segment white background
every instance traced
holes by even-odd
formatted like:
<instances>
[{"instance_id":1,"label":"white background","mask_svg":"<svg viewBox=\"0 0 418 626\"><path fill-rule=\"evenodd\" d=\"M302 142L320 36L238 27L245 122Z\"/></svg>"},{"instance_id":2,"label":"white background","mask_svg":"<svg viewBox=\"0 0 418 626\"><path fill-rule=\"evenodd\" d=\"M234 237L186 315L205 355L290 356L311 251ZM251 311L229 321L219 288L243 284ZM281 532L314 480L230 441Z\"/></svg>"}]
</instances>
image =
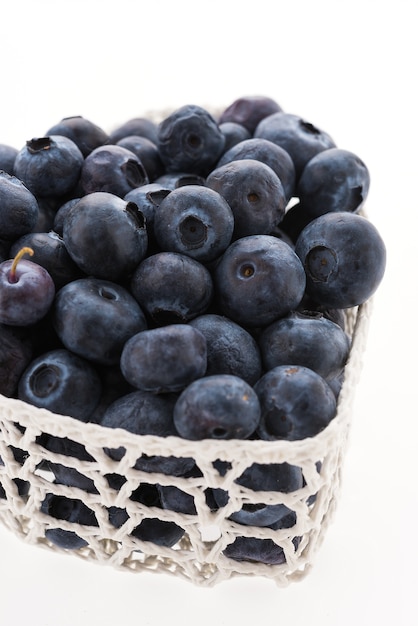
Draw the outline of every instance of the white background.
<instances>
[{"instance_id":1,"label":"white background","mask_svg":"<svg viewBox=\"0 0 418 626\"><path fill-rule=\"evenodd\" d=\"M267 95L276 99L285 110L301 115L332 135L338 146L355 151L369 166L372 182L366 210L388 245L388 269L376 297L363 373L356 397L351 442L345 465L343 492L337 514L308 579L281 590L269 580L252 578L227 582L213 589L201 589L166 575L125 574L26 545L0 526L0 625L27 624L34 626L108 626L116 624L170 624L189 626L204 623L250 625L264 623L333 626L388 624L416 625L418 488L417 483L417 331L415 317L418 309L416 259L417 246L417 58L415 6L414 0L286 1L160 1L16 1L2 5L0 27L0 142L20 147L31 137L40 136L63 117L80 114L108 130L145 111L190 103L222 107L242 95Z\"/></svg>"}]
</instances>

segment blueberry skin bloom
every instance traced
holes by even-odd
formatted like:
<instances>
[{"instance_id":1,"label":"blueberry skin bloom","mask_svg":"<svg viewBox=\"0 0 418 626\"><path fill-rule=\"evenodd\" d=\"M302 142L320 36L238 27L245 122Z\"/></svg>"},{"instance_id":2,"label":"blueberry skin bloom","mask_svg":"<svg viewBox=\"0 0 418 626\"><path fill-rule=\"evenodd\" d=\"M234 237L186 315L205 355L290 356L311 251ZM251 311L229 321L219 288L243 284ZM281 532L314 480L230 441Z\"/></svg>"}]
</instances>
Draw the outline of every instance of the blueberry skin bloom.
<instances>
[{"instance_id":1,"label":"blueberry skin bloom","mask_svg":"<svg viewBox=\"0 0 418 626\"><path fill-rule=\"evenodd\" d=\"M307 162L317 154L322 151L327 149L336 147L334 142L330 135L323 130L318 128L298 115L282 112L277 112L261 120L254 132L254 137L267 139L280 146L289 153L294 163L296 174L296 179L298 180Z\"/></svg>"},{"instance_id":2,"label":"blueberry skin bloom","mask_svg":"<svg viewBox=\"0 0 418 626\"><path fill-rule=\"evenodd\" d=\"M224 148L225 139L215 120L209 112L197 105L185 105L172 113L161 122L158 129L158 144L160 155L167 172L188 172L206 176L218 160Z\"/></svg>"},{"instance_id":3,"label":"blueberry skin bloom","mask_svg":"<svg viewBox=\"0 0 418 626\"><path fill-rule=\"evenodd\" d=\"M18 178L3 171L0 171L0 239L12 241L32 231L35 227L37 223L39 212L39 208L37 200L31 191Z\"/></svg>"},{"instance_id":4,"label":"blueberry skin bloom","mask_svg":"<svg viewBox=\"0 0 418 626\"><path fill-rule=\"evenodd\" d=\"M221 375L206 376L189 384L180 395L174 407L173 417L175 426L181 437L192 440L211 439L247 439L257 428L260 417L260 408L258 399L252 387L237 376Z\"/></svg>"},{"instance_id":5,"label":"blueberry skin bloom","mask_svg":"<svg viewBox=\"0 0 418 626\"><path fill-rule=\"evenodd\" d=\"M342 211L357 212L365 202L368 194L370 183L370 174L364 162L355 154L347 150L336 148L331 148L319 153L308 162L303 171L298 184L297 195L303 204L308 215L313 218L328 212Z\"/></svg>"},{"instance_id":6,"label":"blueberry skin bloom","mask_svg":"<svg viewBox=\"0 0 418 626\"><path fill-rule=\"evenodd\" d=\"M99 401L101 393L101 384L100 379L94 367L89 362L65 349L56 349L41 355L32 361L21 377L18 387L18 399L38 407L47 409L55 413L71 416L82 421L87 422Z\"/></svg>"},{"instance_id":7,"label":"blueberry skin bloom","mask_svg":"<svg viewBox=\"0 0 418 626\"><path fill-rule=\"evenodd\" d=\"M299 258L288 244L278 238L268 235L253 235L233 242L226 250L215 270L215 287L220 308L224 315L245 327L259 327L266 326L297 308L303 297L306 283L304 270Z\"/></svg>"},{"instance_id":8,"label":"blueberry skin bloom","mask_svg":"<svg viewBox=\"0 0 418 626\"><path fill-rule=\"evenodd\" d=\"M21 149L16 157L14 167L14 173L36 197L56 197L63 196L73 190L79 180L84 158L78 146L69 138L61 135L51 135L46 137L34 138L26 142L26 146Z\"/></svg>"},{"instance_id":9,"label":"blueberry skin bloom","mask_svg":"<svg viewBox=\"0 0 418 626\"><path fill-rule=\"evenodd\" d=\"M359 305L371 297L378 287L383 277L386 263L386 249L383 241L375 226L365 218L356 214L343 212L325 214L315 219L303 229L297 240L295 250L305 268L306 276L306 291L311 298L326 307L343 309Z\"/></svg>"},{"instance_id":10,"label":"blueberry skin bloom","mask_svg":"<svg viewBox=\"0 0 418 626\"><path fill-rule=\"evenodd\" d=\"M325 379L331 379L339 375L343 370L347 360L350 348L350 341L348 336L340 326L319 313L311 313L291 312L287 316L276 321L263 330L258 340L265 369L269 370L279 365L302 365L315 371Z\"/></svg>"},{"instance_id":11,"label":"blueberry skin bloom","mask_svg":"<svg viewBox=\"0 0 418 626\"><path fill-rule=\"evenodd\" d=\"M149 182L148 176L143 164L133 152L121 146L115 145L100 146L91 152L85 159L82 168L80 181L84 194L89 194L95 192L108 192L123 198L127 193L133 189Z\"/></svg>"},{"instance_id":12,"label":"blueberry skin bloom","mask_svg":"<svg viewBox=\"0 0 418 626\"><path fill-rule=\"evenodd\" d=\"M95 363L106 365L118 365L123 347L127 340L135 334L147 328L147 324L144 313L135 299L125 288L116 283L92 277L86 277L69 283L59 290L56 296L52 313L52 322L58 336L66 348L79 355Z\"/></svg>"},{"instance_id":13,"label":"blueberry skin bloom","mask_svg":"<svg viewBox=\"0 0 418 626\"><path fill-rule=\"evenodd\" d=\"M117 282L121 279L126 279L146 254L148 242L147 232L143 216L134 203L125 201L117 196L106 192L95 192L85 196L72 206L64 220L63 231L63 238L68 251L73 260L85 274Z\"/></svg>"},{"instance_id":14,"label":"blueberry skin bloom","mask_svg":"<svg viewBox=\"0 0 418 626\"><path fill-rule=\"evenodd\" d=\"M219 257L227 248L231 240L234 227L234 218L232 210L227 202L220 194L213 190L199 185L188 185L174 190L156 207L154 217L154 233L161 250L176 252L187 255L203 263L212 261Z\"/></svg>"},{"instance_id":15,"label":"blueberry skin bloom","mask_svg":"<svg viewBox=\"0 0 418 626\"><path fill-rule=\"evenodd\" d=\"M266 164L254 159L243 159L229 162L217 168L210 173L206 180L206 185L223 196L231 208L234 218L234 224L233 239L237 239L245 236L259 234L270 234L274 228L284 217L287 201L285 192L282 184L276 173Z\"/></svg>"},{"instance_id":16,"label":"blueberry skin bloom","mask_svg":"<svg viewBox=\"0 0 418 626\"><path fill-rule=\"evenodd\" d=\"M176 392L181 390L194 380L204 375L207 364L206 342L204 336L197 330L185 324L173 324L168 326L142 331L129 339L123 349L120 362L121 371L128 382L135 388L156 393Z\"/></svg>"},{"instance_id":17,"label":"blueberry skin bloom","mask_svg":"<svg viewBox=\"0 0 418 626\"><path fill-rule=\"evenodd\" d=\"M133 273L130 286L131 292L140 305L150 318L154 324L161 325L187 322L201 314L205 313L212 301L214 289L211 275L209 271L204 265L192 258L175 252L160 252L144 259Z\"/></svg>"},{"instance_id":18,"label":"blueberry skin bloom","mask_svg":"<svg viewBox=\"0 0 418 626\"><path fill-rule=\"evenodd\" d=\"M283 111L281 107L273 98L265 96L258 96L244 96L237 99L230 104L221 114L219 119L219 123L233 122L243 125L252 135L261 120L274 113Z\"/></svg>"},{"instance_id":19,"label":"blueberry skin bloom","mask_svg":"<svg viewBox=\"0 0 418 626\"><path fill-rule=\"evenodd\" d=\"M313 437L323 430L336 415L336 400L333 392L325 380L314 371L302 366L283 365L274 368L265 374L255 385L254 389L258 396L261 408L261 419L257 431L261 439L270 440L282 439L292 441Z\"/></svg>"}]
</instances>

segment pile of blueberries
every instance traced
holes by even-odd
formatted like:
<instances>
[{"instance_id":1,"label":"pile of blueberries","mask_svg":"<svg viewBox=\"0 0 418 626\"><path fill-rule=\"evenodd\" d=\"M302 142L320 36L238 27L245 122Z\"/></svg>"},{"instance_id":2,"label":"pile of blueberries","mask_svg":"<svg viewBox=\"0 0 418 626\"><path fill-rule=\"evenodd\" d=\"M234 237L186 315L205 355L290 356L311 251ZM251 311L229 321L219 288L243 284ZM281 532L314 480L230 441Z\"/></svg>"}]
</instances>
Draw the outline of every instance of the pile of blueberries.
<instances>
[{"instance_id":1,"label":"pile of blueberries","mask_svg":"<svg viewBox=\"0 0 418 626\"><path fill-rule=\"evenodd\" d=\"M336 146L330 135L299 116L284 111L276 101L266 96L247 96L238 99L216 116L198 105L186 105L167 115L160 123L147 118L134 118L109 133L81 116L65 118L47 130L44 137L30 139L22 149L0 144L0 394L82 420L143 435L175 435L188 439L232 439L297 440L315 436L334 419L351 342L345 327L345 311L366 301L377 289L385 272L386 248L376 228L359 213L367 197L370 181L368 168L356 154ZM190 513L193 505L179 490L145 485L133 497L139 501ZM288 509L282 505L242 512L238 523L280 526L291 523ZM137 468L180 476L194 475L190 459L139 458ZM179 540L163 522L144 520L136 535L168 546ZM61 519L83 519L81 504L70 506L67 498L50 495L43 505L45 511ZM57 482L95 490L73 470L50 464ZM244 477L244 485L265 489L270 476L255 470ZM74 537L58 529L51 539L64 547L80 547ZM300 488L303 477L284 471L282 490ZM78 455L50 436L39 442L55 451ZM228 554L233 558L248 558L248 542L243 539ZM225 505L225 493L211 493L213 507ZM126 519L123 511L112 511L112 522L119 527ZM121 451L109 447L108 455L120 459ZM273 562L270 550L263 560Z\"/></svg>"}]
</instances>

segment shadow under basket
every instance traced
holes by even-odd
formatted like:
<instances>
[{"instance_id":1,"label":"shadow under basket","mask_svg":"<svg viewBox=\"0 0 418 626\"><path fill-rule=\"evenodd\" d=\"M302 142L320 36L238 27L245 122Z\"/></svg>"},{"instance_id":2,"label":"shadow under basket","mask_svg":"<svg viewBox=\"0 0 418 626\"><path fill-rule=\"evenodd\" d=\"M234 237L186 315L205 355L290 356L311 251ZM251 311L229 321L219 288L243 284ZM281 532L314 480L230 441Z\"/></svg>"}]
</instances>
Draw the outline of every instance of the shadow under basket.
<instances>
[{"instance_id":1,"label":"shadow under basket","mask_svg":"<svg viewBox=\"0 0 418 626\"><path fill-rule=\"evenodd\" d=\"M340 490L341 473L349 434L354 391L360 375L371 309L369 302L347 311L347 331L352 337L352 345L339 398L337 415L325 430L313 438L291 442L220 440L190 441L175 437L137 436L120 429L113 430L58 415L0 395L0 522L24 541L64 554L74 555L87 561L133 572L153 571L170 573L201 586L211 586L236 576L259 576L271 578L279 587L303 579L309 571L329 525L333 519ZM266 508L287 511L280 523L267 526L248 525L248 518L258 524L256 512ZM303 479L295 490L280 491L281 476L294 467L299 468ZM268 471L267 491L254 491L245 479L252 471ZM160 472L176 468L184 462L188 467L187 475L178 476ZM118 449L120 461L109 458L109 448ZM66 481L55 480L64 468ZM169 495L168 501L162 506L162 497Z\"/></svg>"}]
</instances>

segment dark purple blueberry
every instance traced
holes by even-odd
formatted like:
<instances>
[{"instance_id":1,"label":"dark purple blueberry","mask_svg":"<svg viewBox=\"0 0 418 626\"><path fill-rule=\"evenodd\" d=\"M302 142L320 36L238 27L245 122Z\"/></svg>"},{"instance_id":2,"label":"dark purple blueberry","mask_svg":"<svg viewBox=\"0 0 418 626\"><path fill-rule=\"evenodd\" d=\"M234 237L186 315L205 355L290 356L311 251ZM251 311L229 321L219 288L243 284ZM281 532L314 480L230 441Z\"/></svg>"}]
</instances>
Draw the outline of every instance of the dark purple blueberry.
<instances>
[{"instance_id":1,"label":"dark purple blueberry","mask_svg":"<svg viewBox=\"0 0 418 626\"><path fill-rule=\"evenodd\" d=\"M206 342L202 333L187 324L172 324L170 325L143 331L136 334L125 343L120 362L121 370L127 381L135 388L156 393L178 392L196 379L204 375L207 364Z\"/></svg>"},{"instance_id":2,"label":"dark purple blueberry","mask_svg":"<svg viewBox=\"0 0 418 626\"><path fill-rule=\"evenodd\" d=\"M349 337L339 325L328 319L320 313L310 312L291 312L286 316L274 322L263 330L258 340L265 369L269 370L279 365L300 365L310 368L326 379L333 378L341 373L347 361L351 343Z\"/></svg>"},{"instance_id":3,"label":"dark purple blueberry","mask_svg":"<svg viewBox=\"0 0 418 626\"><path fill-rule=\"evenodd\" d=\"M236 160L249 159L261 161L270 167L278 176L283 186L287 201L293 197L295 190L295 183L296 177L294 164L289 154L282 148L278 145L266 139L258 138L250 138L235 145L223 154L216 167L219 167Z\"/></svg>"},{"instance_id":4,"label":"dark purple blueberry","mask_svg":"<svg viewBox=\"0 0 418 626\"><path fill-rule=\"evenodd\" d=\"M25 146L20 150L15 160L14 173L35 196L48 197L60 197L72 191L78 183L84 158L76 144L69 138L59 135L51 135L46 137L34 138L26 142Z\"/></svg>"},{"instance_id":5,"label":"dark purple blueberry","mask_svg":"<svg viewBox=\"0 0 418 626\"><path fill-rule=\"evenodd\" d=\"M260 416L260 409L257 397L251 386L243 380L236 376L224 374L203 377L189 384L180 395L175 405L173 417L175 426L181 437L192 440L209 439L246 439L253 434L258 425Z\"/></svg>"},{"instance_id":6,"label":"dark purple blueberry","mask_svg":"<svg viewBox=\"0 0 418 626\"><path fill-rule=\"evenodd\" d=\"M344 211L357 212L363 205L368 195L370 183L370 174L364 162L355 154L347 150L336 148L331 148L321 152L312 158L306 165L299 180L296 194L304 205L309 215L313 218L328 212Z\"/></svg>"},{"instance_id":7,"label":"dark purple blueberry","mask_svg":"<svg viewBox=\"0 0 418 626\"><path fill-rule=\"evenodd\" d=\"M132 275L131 292L144 310L155 324L162 325L181 322L187 322L201 314L205 313L212 301L213 295L213 284L210 272L204 265L188 256L173 252L162 252L145 258L139 265Z\"/></svg>"},{"instance_id":8,"label":"dark purple blueberry","mask_svg":"<svg viewBox=\"0 0 418 626\"><path fill-rule=\"evenodd\" d=\"M6 260L10 259L10 254L11 242L9 241L4 240L0 238L0 263Z\"/></svg>"},{"instance_id":9,"label":"dark purple blueberry","mask_svg":"<svg viewBox=\"0 0 418 626\"><path fill-rule=\"evenodd\" d=\"M157 143L158 137L157 124L153 121L147 118L141 117L129 119L111 131L109 135L109 143L115 144L125 137L134 135L147 138L155 144Z\"/></svg>"},{"instance_id":10,"label":"dark purple blueberry","mask_svg":"<svg viewBox=\"0 0 418 626\"><path fill-rule=\"evenodd\" d=\"M107 192L123 198L130 190L140 186L149 182L147 174L142 163L134 153L124 147L116 145L100 146L94 150L85 158L81 172L81 187L84 194L90 194L94 192Z\"/></svg>"},{"instance_id":11,"label":"dark purple blueberry","mask_svg":"<svg viewBox=\"0 0 418 626\"><path fill-rule=\"evenodd\" d=\"M124 197L125 201L134 203L144 216L148 235L148 247L147 256L160 251L154 235L154 227L155 213L156 209L172 190L161 184L154 182L142 186L132 190Z\"/></svg>"},{"instance_id":12,"label":"dark purple blueberry","mask_svg":"<svg viewBox=\"0 0 418 626\"><path fill-rule=\"evenodd\" d=\"M121 428L138 435L152 435L160 437L178 436L173 420L173 410L177 396L170 394L159 395L143 391L135 391L114 401L105 412L100 422L101 426L109 428ZM146 472L166 474L176 476L183 476L195 466L194 459L190 457L185 457L150 455L144 453L136 461L135 468ZM106 447L106 453L113 459L117 461L121 459L126 451L122 448L114 449Z\"/></svg>"},{"instance_id":13,"label":"dark purple blueberry","mask_svg":"<svg viewBox=\"0 0 418 626\"><path fill-rule=\"evenodd\" d=\"M266 96L254 95L252 96L244 96L237 99L230 104L221 114L219 118L219 125L228 122L234 122L243 125L252 134L261 120L274 113L282 111L281 106L273 99Z\"/></svg>"},{"instance_id":14,"label":"dark purple blueberry","mask_svg":"<svg viewBox=\"0 0 418 626\"><path fill-rule=\"evenodd\" d=\"M129 150L135 154L145 169L149 182L153 182L164 173L164 167L160 157L157 145L153 142L145 137L141 137L136 135L130 135L119 140L116 145L118 145Z\"/></svg>"},{"instance_id":15,"label":"dark purple blueberry","mask_svg":"<svg viewBox=\"0 0 418 626\"><path fill-rule=\"evenodd\" d=\"M266 164L254 159L243 159L229 162L213 170L206 179L206 185L211 189L217 192L226 200L232 211L234 218L234 224L233 239L237 239L245 236L259 234L269 234L272 230L283 218L287 201L283 186L277 174Z\"/></svg>"},{"instance_id":16,"label":"dark purple blueberry","mask_svg":"<svg viewBox=\"0 0 418 626\"><path fill-rule=\"evenodd\" d=\"M335 148L335 143L329 134L313 125L312 123L297 115L284 112L278 112L270 115L261 120L254 132L254 137L267 139L278 145L288 152L294 163L296 175L296 179L298 180L307 162L320 152L329 148Z\"/></svg>"},{"instance_id":17,"label":"dark purple blueberry","mask_svg":"<svg viewBox=\"0 0 418 626\"><path fill-rule=\"evenodd\" d=\"M261 407L261 417L258 432L261 439L271 440L282 439L293 441L313 437L322 431L336 415L336 400L333 392L326 381L311 369L301 366L282 365L274 368L265 374L256 384L254 388L258 396Z\"/></svg>"},{"instance_id":18,"label":"dark purple blueberry","mask_svg":"<svg viewBox=\"0 0 418 626\"><path fill-rule=\"evenodd\" d=\"M124 200L113 194L105 192L96 192L87 195L80 199L75 205L71 207L64 221L63 238L68 251L73 260L85 274L111 281L117 282L128 279L130 274L145 256L147 250L148 240L144 217L135 204Z\"/></svg>"},{"instance_id":19,"label":"dark purple blueberry","mask_svg":"<svg viewBox=\"0 0 418 626\"><path fill-rule=\"evenodd\" d=\"M226 317L215 314L204 314L190 321L190 325L197 329L205 336L207 347L207 367L205 375L224 374L231 374L241 378L252 386L262 375L262 365L260 352L257 343L251 334L242 327Z\"/></svg>"},{"instance_id":20,"label":"dark purple blueberry","mask_svg":"<svg viewBox=\"0 0 418 626\"><path fill-rule=\"evenodd\" d=\"M1 142L0 147L0 170L1 170L13 176L14 170L14 163L17 155L19 151L14 147L7 144L2 144Z\"/></svg>"},{"instance_id":21,"label":"dark purple blueberry","mask_svg":"<svg viewBox=\"0 0 418 626\"><path fill-rule=\"evenodd\" d=\"M39 206L36 198L32 193L18 178L3 171L0 171L0 239L10 241L17 239L17 238L30 232L34 229L37 223L39 214Z\"/></svg>"},{"instance_id":22,"label":"dark purple blueberry","mask_svg":"<svg viewBox=\"0 0 418 626\"><path fill-rule=\"evenodd\" d=\"M232 513L228 518L232 521L249 526L268 527L274 524L278 524L281 522L287 523L288 520L293 519L293 525L296 524L295 513L284 504L266 504L261 502L259 503L244 503L242 508ZM216 502L219 507L223 507L228 503L229 499L228 493L221 489L214 489L213 494Z\"/></svg>"},{"instance_id":23,"label":"dark purple blueberry","mask_svg":"<svg viewBox=\"0 0 418 626\"><path fill-rule=\"evenodd\" d=\"M254 235L234 241L225 252L215 270L215 287L220 308L223 314L239 324L250 327L265 326L284 316L297 307L303 298L305 287L305 272L299 259L291 247L279 239L268 235Z\"/></svg>"},{"instance_id":24,"label":"dark purple blueberry","mask_svg":"<svg viewBox=\"0 0 418 626\"><path fill-rule=\"evenodd\" d=\"M155 209L154 232L158 244L163 251L177 252L191 257L203 263L211 262L220 256L228 246L231 240L234 227L234 217L230 206L220 194L203 186L189 185L177 189L168 194Z\"/></svg>"},{"instance_id":25,"label":"dark purple blueberry","mask_svg":"<svg viewBox=\"0 0 418 626\"><path fill-rule=\"evenodd\" d=\"M96 148L108 142L108 135L104 130L89 120L81 116L64 117L61 121L49 128L46 134L47 136L54 135L59 135L67 137L73 141L77 145L84 157L85 157Z\"/></svg>"},{"instance_id":26,"label":"dark purple blueberry","mask_svg":"<svg viewBox=\"0 0 418 626\"><path fill-rule=\"evenodd\" d=\"M137 333L147 328L147 322L140 306L127 289L116 283L92 277L88 277L72 281L59 290L56 296L52 313L52 322L56 332L65 347L75 353L95 363L105 365L115 365L119 363L122 350L127 340Z\"/></svg>"},{"instance_id":27,"label":"dark purple blueberry","mask_svg":"<svg viewBox=\"0 0 418 626\"><path fill-rule=\"evenodd\" d=\"M286 555L283 548L277 544L271 539L264 539L256 537L246 536L238 536L235 540L224 549L223 554L229 558L239 561L254 563L263 563L269 565L281 565L286 563Z\"/></svg>"},{"instance_id":28,"label":"dark purple blueberry","mask_svg":"<svg viewBox=\"0 0 418 626\"><path fill-rule=\"evenodd\" d=\"M63 238L53 231L47 232L35 232L24 235L14 242L10 251L13 258L19 251L22 247L29 247L33 250L32 261L42 266L47 270L54 282L56 291L66 284L81 277L82 273L68 253Z\"/></svg>"},{"instance_id":29,"label":"dark purple blueberry","mask_svg":"<svg viewBox=\"0 0 418 626\"><path fill-rule=\"evenodd\" d=\"M44 318L50 309L55 295L55 286L51 277L46 269L34 262L21 258L25 253L32 254L32 249L23 247L14 258L0 264L0 324L15 326L29 326Z\"/></svg>"},{"instance_id":30,"label":"dark purple blueberry","mask_svg":"<svg viewBox=\"0 0 418 626\"><path fill-rule=\"evenodd\" d=\"M47 462L46 466L49 471L53 473L55 479L55 483L78 488L90 493L99 493L93 481L90 477L86 476L77 470L75 468L56 463Z\"/></svg>"},{"instance_id":31,"label":"dark purple blueberry","mask_svg":"<svg viewBox=\"0 0 418 626\"><path fill-rule=\"evenodd\" d=\"M224 152L228 150L238 143L251 138L251 133L241 124L234 122L225 122L219 124L219 129L225 137Z\"/></svg>"},{"instance_id":32,"label":"dark purple blueberry","mask_svg":"<svg viewBox=\"0 0 418 626\"><path fill-rule=\"evenodd\" d=\"M15 395L20 377L33 358L33 349L30 340L19 332L19 329L0 324L0 394L10 398Z\"/></svg>"},{"instance_id":33,"label":"dark purple blueberry","mask_svg":"<svg viewBox=\"0 0 418 626\"><path fill-rule=\"evenodd\" d=\"M224 148L225 139L216 122L210 113L201 107L194 105L185 105L168 115L160 124L158 130L158 145L161 157L167 172L188 172L206 176L214 166L222 153Z\"/></svg>"},{"instance_id":34,"label":"dark purple blueberry","mask_svg":"<svg viewBox=\"0 0 418 626\"><path fill-rule=\"evenodd\" d=\"M18 398L30 404L41 408L45 408L55 413L71 416L86 422L98 403L101 395L101 385L99 376L93 366L84 359L64 349L58 349L44 354L33 360L23 373L18 386Z\"/></svg>"},{"instance_id":35,"label":"dark purple blueberry","mask_svg":"<svg viewBox=\"0 0 418 626\"><path fill-rule=\"evenodd\" d=\"M296 243L295 251L301 260L306 272L306 292L314 300L326 307L340 309L354 307L364 302L374 294L384 275L386 263L386 247L376 227L363 216L346 212L336 212L323 215L315 219L303 229Z\"/></svg>"}]
</instances>

